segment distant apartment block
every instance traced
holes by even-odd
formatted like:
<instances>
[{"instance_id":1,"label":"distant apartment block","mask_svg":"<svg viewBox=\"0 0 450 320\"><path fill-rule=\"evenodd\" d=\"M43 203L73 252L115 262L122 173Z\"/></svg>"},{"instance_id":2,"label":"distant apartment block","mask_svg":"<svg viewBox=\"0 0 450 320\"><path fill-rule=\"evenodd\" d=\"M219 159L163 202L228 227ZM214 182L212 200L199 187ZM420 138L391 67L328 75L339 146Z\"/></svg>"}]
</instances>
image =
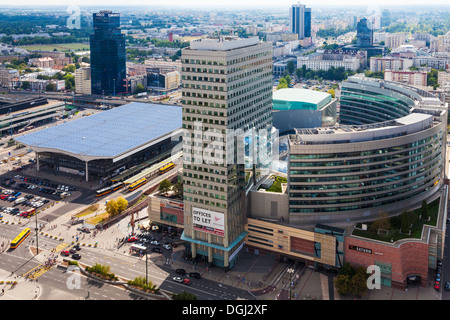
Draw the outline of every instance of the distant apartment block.
<instances>
[{"instance_id":1,"label":"distant apartment block","mask_svg":"<svg viewBox=\"0 0 450 320\"><path fill-rule=\"evenodd\" d=\"M42 58L36 58L30 59L28 63L30 66L34 66L38 68L53 68L55 64L53 58L49 57L44 57Z\"/></svg>"},{"instance_id":2,"label":"distant apartment block","mask_svg":"<svg viewBox=\"0 0 450 320\"><path fill-rule=\"evenodd\" d=\"M385 43L386 47L394 49L397 48L406 43L407 35L404 33L390 33L385 35Z\"/></svg>"},{"instance_id":3,"label":"distant apartment block","mask_svg":"<svg viewBox=\"0 0 450 320\"><path fill-rule=\"evenodd\" d=\"M423 71L401 70L396 71L392 70L385 70L384 76L384 80L389 81L393 81L407 84L415 86L427 86L427 72Z\"/></svg>"},{"instance_id":4,"label":"distant apartment block","mask_svg":"<svg viewBox=\"0 0 450 320\"><path fill-rule=\"evenodd\" d=\"M0 69L0 86L7 87L12 87L14 79L19 77L20 74L19 74L18 70L5 68L6 69Z\"/></svg>"},{"instance_id":5,"label":"distant apartment block","mask_svg":"<svg viewBox=\"0 0 450 320\"><path fill-rule=\"evenodd\" d=\"M91 71L90 67L82 67L84 68L80 68L75 71L75 91L76 93L87 94L91 95Z\"/></svg>"},{"instance_id":6,"label":"distant apartment block","mask_svg":"<svg viewBox=\"0 0 450 320\"><path fill-rule=\"evenodd\" d=\"M446 71L439 71L438 74L438 83L440 87L448 83L449 85L450 83L450 72Z\"/></svg>"},{"instance_id":7,"label":"distant apartment block","mask_svg":"<svg viewBox=\"0 0 450 320\"><path fill-rule=\"evenodd\" d=\"M379 72L387 70L392 70L396 71L401 70L406 70L410 68L414 64L414 60L410 59L406 59L393 57L371 57L370 60L370 71L373 72Z\"/></svg>"},{"instance_id":8,"label":"distant apartment block","mask_svg":"<svg viewBox=\"0 0 450 320\"><path fill-rule=\"evenodd\" d=\"M414 59L414 65L415 67L426 66L433 68L437 70L441 69L445 70L450 63L450 57L417 57L415 58Z\"/></svg>"},{"instance_id":9,"label":"distant apartment block","mask_svg":"<svg viewBox=\"0 0 450 320\"><path fill-rule=\"evenodd\" d=\"M355 71L360 68L364 67L366 56L364 52L360 51L352 51L330 50L319 50L315 53L307 56L302 56L298 57L297 62L298 69L305 65L309 68L315 71L322 70L327 70L333 67L338 68L343 67L347 70Z\"/></svg>"}]
</instances>

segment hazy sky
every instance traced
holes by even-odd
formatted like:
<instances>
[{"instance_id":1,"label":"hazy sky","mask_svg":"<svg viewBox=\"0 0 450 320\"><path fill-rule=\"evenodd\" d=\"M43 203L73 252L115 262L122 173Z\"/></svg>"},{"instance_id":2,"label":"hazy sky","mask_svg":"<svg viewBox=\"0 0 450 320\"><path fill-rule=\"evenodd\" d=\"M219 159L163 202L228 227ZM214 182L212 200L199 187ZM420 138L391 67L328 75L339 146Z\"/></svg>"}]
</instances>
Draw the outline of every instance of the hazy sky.
<instances>
[{"instance_id":1,"label":"hazy sky","mask_svg":"<svg viewBox=\"0 0 450 320\"><path fill-rule=\"evenodd\" d=\"M18 6L31 5L44 5L67 6L71 5L84 6L140 6L144 7L159 6L172 6L185 7L192 6L199 7L222 6L245 7L253 6L268 7L266 6L287 7L300 1L296 0L229 0L125 0L78 0L74 1L68 0L22 0L17 2ZM375 5L380 6L403 6L408 7L414 5L449 5L450 1L446 0L375 0L305 0L300 2L312 8L322 6L335 6L339 5L346 6L350 5L365 6ZM14 5L10 0L0 0L0 6L9 6Z\"/></svg>"}]
</instances>

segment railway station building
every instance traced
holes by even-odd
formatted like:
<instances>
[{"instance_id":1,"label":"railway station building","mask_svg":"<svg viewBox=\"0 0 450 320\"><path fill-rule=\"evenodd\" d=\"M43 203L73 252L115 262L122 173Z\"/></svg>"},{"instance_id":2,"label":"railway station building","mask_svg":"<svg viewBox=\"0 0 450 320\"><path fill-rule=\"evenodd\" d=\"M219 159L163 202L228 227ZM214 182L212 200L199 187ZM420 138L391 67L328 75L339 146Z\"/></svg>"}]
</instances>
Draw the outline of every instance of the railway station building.
<instances>
[{"instance_id":1,"label":"railway station building","mask_svg":"<svg viewBox=\"0 0 450 320\"><path fill-rule=\"evenodd\" d=\"M151 165L153 159L157 162L169 157L174 146L181 142L181 117L182 109L177 106L134 102L122 106L18 137L16 140L36 152L36 168L38 172L44 165L55 172L66 172L84 176L86 181L113 177L123 171L145 162Z\"/></svg>"}]
</instances>

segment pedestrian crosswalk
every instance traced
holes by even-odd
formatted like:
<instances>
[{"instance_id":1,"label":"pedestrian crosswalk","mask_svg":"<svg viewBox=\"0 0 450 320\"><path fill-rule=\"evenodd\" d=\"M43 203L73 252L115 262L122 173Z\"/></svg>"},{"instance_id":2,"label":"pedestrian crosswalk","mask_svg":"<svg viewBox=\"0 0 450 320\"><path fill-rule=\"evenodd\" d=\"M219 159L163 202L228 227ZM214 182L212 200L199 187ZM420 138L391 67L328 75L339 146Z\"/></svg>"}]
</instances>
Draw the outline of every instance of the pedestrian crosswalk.
<instances>
[{"instance_id":1,"label":"pedestrian crosswalk","mask_svg":"<svg viewBox=\"0 0 450 320\"><path fill-rule=\"evenodd\" d=\"M23 275L23 277L30 279L36 279L53 268L53 264L49 264L45 263L47 264L41 264L32 269ZM71 245L67 243L62 243L50 251L57 254L61 251L67 248L67 247Z\"/></svg>"}]
</instances>

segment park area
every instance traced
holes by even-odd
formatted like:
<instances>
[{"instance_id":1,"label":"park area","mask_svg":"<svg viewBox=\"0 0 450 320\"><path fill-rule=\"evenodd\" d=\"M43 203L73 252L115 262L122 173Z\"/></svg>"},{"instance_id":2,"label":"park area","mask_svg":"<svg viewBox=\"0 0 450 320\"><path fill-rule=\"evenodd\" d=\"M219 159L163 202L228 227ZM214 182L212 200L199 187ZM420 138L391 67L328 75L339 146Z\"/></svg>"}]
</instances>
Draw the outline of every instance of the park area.
<instances>
[{"instance_id":1,"label":"park area","mask_svg":"<svg viewBox=\"0 0 450 320\"><path fill-rule=\"evenodd\" d=\"M439 198L428 204L425 200L421 207L411 211L406 211L399 215L388 218L387 215L378 220L365 223L359 223L351 234L353 235L382 241L393 242L407 238L421 239L424 225L436 226L439 209L440 198Z\"/></svg>"},{"instance_id":2,"label":"park area","mask_svg":"<svg viewBox=\"0 0 450 320\"><path fill-rule=\"evenodd\" d=\"M30 51L32 51L36 50L41 51L54 51L55 49L58 51L66 52L71 51L89 51L91 46L87 43L62 43L60 44L51 44L33 45L21 46L19 47Z\"/></svg>"}]
</instances>

